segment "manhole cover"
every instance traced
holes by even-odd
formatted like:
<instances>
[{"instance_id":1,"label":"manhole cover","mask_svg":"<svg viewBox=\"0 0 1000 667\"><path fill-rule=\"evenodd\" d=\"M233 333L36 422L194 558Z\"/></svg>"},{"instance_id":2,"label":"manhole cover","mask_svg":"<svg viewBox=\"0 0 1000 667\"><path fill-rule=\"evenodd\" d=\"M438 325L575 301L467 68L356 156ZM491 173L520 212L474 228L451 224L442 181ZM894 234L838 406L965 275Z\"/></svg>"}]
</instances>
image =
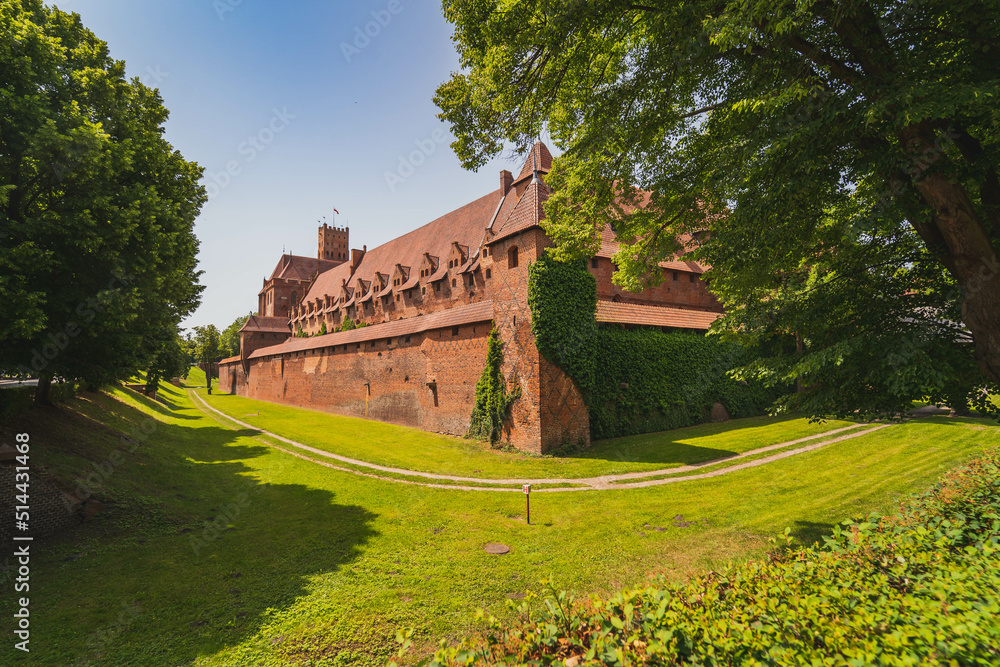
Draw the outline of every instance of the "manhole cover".
<instances>
[{"instance_id":1,"label":"manhole cover","mask_svg":"<svg viewBox=\"0 0 1000 667\"><path fill-rule=\"evenodd\" d=\"M510 547L506 545L499 543L489 543L485 545L484 550L488 553L498 555L502 555L506 554L510 552Z\"/></svg>"}]
</instances>

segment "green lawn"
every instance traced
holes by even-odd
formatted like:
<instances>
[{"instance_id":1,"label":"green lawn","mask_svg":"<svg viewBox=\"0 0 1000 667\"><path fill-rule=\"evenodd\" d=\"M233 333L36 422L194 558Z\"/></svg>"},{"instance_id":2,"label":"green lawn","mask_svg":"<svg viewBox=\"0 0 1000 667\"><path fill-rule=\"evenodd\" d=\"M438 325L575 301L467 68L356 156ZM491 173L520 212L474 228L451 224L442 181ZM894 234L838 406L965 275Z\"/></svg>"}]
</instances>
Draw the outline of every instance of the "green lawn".
<instances>
[{"instance_id":1,"label":"green lawn","mask_svg":"<svg viewBox=\"0 0 1000 667\"><path fill-rule=\"evenodd\" d=\"M891 507L899 494L926 488L945 470L1000 441L1000 428L982 420L934 418L900 425L771 464L718 477L644 489L534 494L531 526L525 524L522 494L433 489L335 471L271 449L247 431L226 429L194 408L184 391L165 386L162 406L127 392L85 395L56 410L35 411L21 428L32 433L32 460L69 480L84 477L119 450L124 457L97 491L108 509L88 523L57 538L34 543L31 567L32 653L27 657L5 647L4 664L197 665L383 665L395 649L392 637L400 627L417 627L415 660L441 638L453 638L482 630L473 613L478 607L503 617L507 598L539 588L538 579L551 575L558 586L601 595L644 582L657 573L676 578L765 552L768 538L787 527L810 542L845 517ZM407 443L415 431L375 423L346 420L373 452ZM117 432L142 433L142 426L152 433L136 451ZM481 547L496 540L512 546L510 555L490 557ZM439 456L461 452L462 441L442 439ZM327 414L297 412L297 420L329 425ZM12 595L6 595L0 608L10 637ZM214 401L238 412L240 402L220 395ZM491 452L479 452L481 459L515 467ZM206 523L218 519L223 530L206 534ZM663 439L688 445L692 435ZM763 422L733 429L780 427ZM715 439L726 438L726 427L715 426ZM541 467L553 461L524 459ZM600 459L574 459L582 466ZM680 514L687 526L673 525Z\"/></svg>"},{"instance_id":2,"label":"green lawn","mask_svg":"<svg viewBox=\"0 0 1000 667\"><path fill-rule=\"evenodd\" d=\"M209 397L202 388L198 393L213 407L243 422L322 450L354 459L407 470L492 479L527 478L577 478L662 469L720 459L762 447L801 438L852 425L848 422L833 420L811 424L808 419L761 417L718 424L707 424L665 432L632 436L595 442L591 448L564 456L544 457L516 454L494 450L484 443L358 418L348 417L217 393Z\"/></svg>"}]
</instances>

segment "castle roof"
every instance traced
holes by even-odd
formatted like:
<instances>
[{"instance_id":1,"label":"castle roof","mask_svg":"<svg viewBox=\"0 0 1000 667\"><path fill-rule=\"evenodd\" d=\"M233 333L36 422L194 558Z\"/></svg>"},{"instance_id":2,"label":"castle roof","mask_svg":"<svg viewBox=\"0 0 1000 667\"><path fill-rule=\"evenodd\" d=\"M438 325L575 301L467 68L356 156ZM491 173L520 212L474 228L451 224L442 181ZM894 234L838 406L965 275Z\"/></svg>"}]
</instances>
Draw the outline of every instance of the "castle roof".
<instances>
[{"instance_id":1,"label":"castle roof","mask_svg":"<svg viewBox=\"0 0 1000 667\"><path fill-rule=\"evenodd\" d=\"M288 317L276 317L257 315L251 315L240 330L242 332L288 333L291 333Z\"/></svg>"},{"instance_id":2,"label":"castle roof","mask_svg":"<svg viewBox=\"0 0 1000 667\"><path fill-rule=\"evenodd\" d=\"M596 317L598 322L631 324L702 330L708 330L713 322L722 316L721 313L655 306L598 301Z\"/></svg>"},{"instance_id":3,"label":"castle roof","mask_svg":"<svg viewBox=\"0 0 1000 667\"><path fill-rule=\"evenodd\" d=\"M495 242L535 226L544 218L542 206L548 197L548 187L540 181L533 181L527 185L521 196L503 219L498 217L498 223L495 223L493 229L494 235L490 242Z\"/></svg>"},{"instance_id":4,"label":"castle roof","mask_svg":"<svg viewBox=\"0 0 1000 667\"><path fill-rule=\"evenodd\" d=\"M502 194L499 189L412 231L366 252L352 276L350 263L345 263L321 273L311 287L306 297L306 302L327 295L340 295L342 281L346 280L349 286L355 286L358 280L370 281L376 277L376 273L393 276L397 264L410 269L405 286L395 286L399 289L407 289L417 284L424 253L434 256L447 257L452 243L456 242L478 250L487 227L502 198Z\"/></svg>"},{"instance_id":5,"label":"castle roof","mask_svg":"<svg viewBox=\"0 0 1000 667\"><path fill-rule=\"evenodd\" d=\"M612 258L619 248L619 244L616 239L614 231L608 225L602 229L600 247L596 257ZM681 261L679 258L674 260L661 262L658 264L663 268L675 271L683 271L701 274L710 268L710 265L693 261ZM683 236L678 239L683 245L687 245L690 240L690 236Z\"/></svg>"},{"instance_id":6,"label":"castle roof","mask_svg":"<svg viewBox=\"0 0 1000 667\"><path fill-rule=\"evenodd\" d=\"M517 183L527 178L532 177L535 170L542 174L547 174L551 169L553 157L545 144L541 142L536 142L532 147L522 168L514 183Z\"/></svg>"},{"instance_id":7,"label":"castle roof","mask_svg":"<svg viewBox=\"0 0 1000 667\"><path fill-rule=\"evenodd\" d=\"M466 324L491 321L493 317L493 302L489 300L423 315L371 325L351 330L306 338L291 338L281 344L259 349L250 355L250 359L266 357L288 353L332 347L338 345L395 337Z\"/></svg>"},{"instance_id":8,"label":"castle roof","mask_svg":"<svg viewBox=\"0 0 1000 667\"><path fill-rule=\"evenodd\" d=\"M343 262L287 254L283 254L268 280L280 279L287 280L308 281L318 274L340 265Z\"/></svg>"}]
</instances>

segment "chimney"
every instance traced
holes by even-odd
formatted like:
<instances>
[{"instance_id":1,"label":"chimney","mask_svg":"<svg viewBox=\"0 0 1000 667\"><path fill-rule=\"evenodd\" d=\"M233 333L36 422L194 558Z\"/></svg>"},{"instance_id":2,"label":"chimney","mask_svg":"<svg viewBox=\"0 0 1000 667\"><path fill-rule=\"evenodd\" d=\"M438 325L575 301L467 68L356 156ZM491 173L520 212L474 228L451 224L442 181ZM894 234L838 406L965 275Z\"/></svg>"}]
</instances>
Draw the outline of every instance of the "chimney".
<instances>
[{"instance_id":1,"label":"chimney","mask_svg":"<svg viewBox=\"0 0 1000 667\"><path fill-rule=\"evenodd\" d=\"M366 245L362 250L355 249L351 249L351 274L353 275L363 258L366 253Z\"/></svg>"},{"instance_id":2,"label":"chimney","mask_svg":"<svg viewBox=\"0 0 1000 667\"><path fill-rule=\"evenodd\" d=\"M512 186L513 182L513 176L511 172L507 170L502 170L500 173L501 194L506 195Z\"/></svg>"}]
</instances>

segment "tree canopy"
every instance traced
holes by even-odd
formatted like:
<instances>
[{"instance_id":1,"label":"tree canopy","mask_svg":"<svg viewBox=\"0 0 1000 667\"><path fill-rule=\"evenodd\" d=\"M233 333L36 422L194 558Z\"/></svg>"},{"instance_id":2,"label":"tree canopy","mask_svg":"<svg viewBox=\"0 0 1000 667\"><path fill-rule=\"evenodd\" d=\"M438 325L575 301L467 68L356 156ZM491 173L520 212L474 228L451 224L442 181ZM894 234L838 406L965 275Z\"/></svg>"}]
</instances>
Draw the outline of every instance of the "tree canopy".
<instances>
[{"instance_id":1,"label":"tree canopy","mask_svg":"<svg viewBox=\"0 0 1000 667\"><path fill-rule=\"evenodd\" d=\"M250 314L238 317L227 327L220 333L220 344L221 352L227 357L234 357L240 355L241 349L240 330L253 313L248 313Z\"/></svg>"},{"instance_id":2,"label":"tree canopy","mask_svg":"<svg viewBox=\"0 0 1000 667\"><path fill-rule=\"evenodd\" d=\"M761 350L762 360L745 372L781 383L796 378L803 390L785 405L823 412L892 414L924 395L987 406L986 394L1000 378L1000 4L985 0L650 1L638 4L606 0L445 0L445 15L453 24L463 69L439 87L435 100L458 139L453 146L465 166L475 169L510 145L523 150L545 131L562 152L553 165L545 226L561 259L595 254L601 229L610 224L621 242L614 281L633 291L661 278L657 265L683 251L713 267L705 276L728 310L719 328Z\"/></svg>"},{"instance_id":3,"label":"tree canopy","mask_svg":"<svg viewBox=\"0 0 1000 667\"><path fill-rule=\"evenodd\" d=\"M200 167L186 160L162 136L168 114L157 91L125 76L125 63L111 59L106 44L83 26L79 16L48 7L36 0L0 0L0 283L0 335L6 343L0 351L0 368L38 375L42 400L53 375L96 385L126 378L148 365L157 341L171 340L179 322L197 307L202 290L196 265L198 245L192 225L205 200Z\"/></svg>"}]
</instances>

